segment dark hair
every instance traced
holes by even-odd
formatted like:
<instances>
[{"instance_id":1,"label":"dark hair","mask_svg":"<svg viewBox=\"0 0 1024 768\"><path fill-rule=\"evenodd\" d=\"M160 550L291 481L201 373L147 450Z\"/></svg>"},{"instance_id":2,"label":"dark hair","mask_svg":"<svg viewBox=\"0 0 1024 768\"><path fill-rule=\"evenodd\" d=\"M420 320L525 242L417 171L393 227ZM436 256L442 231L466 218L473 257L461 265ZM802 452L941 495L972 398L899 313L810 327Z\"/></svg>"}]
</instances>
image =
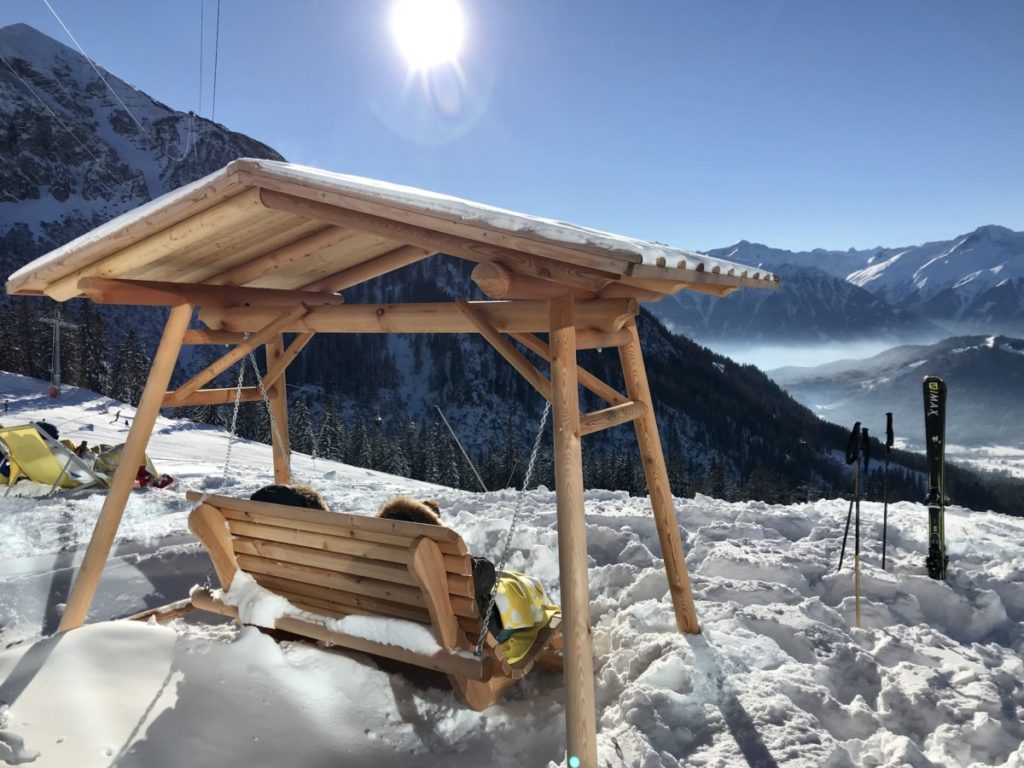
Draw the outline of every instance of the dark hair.
<instances>
[{"instance_id":1,"label":"dark hair","mask_svg":"<svg viewBox=\"0 0 1024 768\"><path fill-rule=\"evenodd\" d=\"M310 486L301 484L291 485L273 484L262 487L250 496L250 500L292 506L325 510L329 511L327 504L318 492Z\"/></svg>"},{"instance_id":2,"label":"dark hair","mask_svg":"<svg viewBox=\"0 0 1024 768\"><path fill-rule=\"evenodd\" d=\"M398 520L434 525L443 526L439 513L439 507L436 501L430 500L422 501L403 496L398 496L385 503L377 513L377 517L385 519Z\"/></svg>"}]
</instances>

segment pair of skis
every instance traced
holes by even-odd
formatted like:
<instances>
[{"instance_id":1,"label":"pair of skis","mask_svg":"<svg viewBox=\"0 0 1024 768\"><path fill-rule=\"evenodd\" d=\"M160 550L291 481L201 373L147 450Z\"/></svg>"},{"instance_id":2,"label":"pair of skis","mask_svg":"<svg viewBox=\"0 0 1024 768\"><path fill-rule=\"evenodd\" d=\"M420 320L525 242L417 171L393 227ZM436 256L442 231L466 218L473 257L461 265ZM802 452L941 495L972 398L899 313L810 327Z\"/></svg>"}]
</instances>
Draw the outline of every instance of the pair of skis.
<instances>
[{"instance_id":1,"label":"pair of skis","mask_svg":"<svg viewBox=\"0 0 1024 768\"><path fill-rule=\"evenodd\" d=\"M930 577L940 580L945 578L948 562L945 546L944 527L944 453L946 398L946 385L940 377L929 376L924 379L923 388L926 439L927 493L926 503L929 507L927 572ZM848 442L846 460L848 464L856 464L853 494L850 501L838 570L842 569L851 520L855 511L855 589L857 600L858 627L859 623L860 530L861 462L863 458L863 471L866 479L870 458L870 446L868 430L856 422ZM882 569L886 567L888 500L887 484L890 455L894 442L892 412L886 414L885 469L883 483L883 516Z\"/></svg>"}]
</instances>

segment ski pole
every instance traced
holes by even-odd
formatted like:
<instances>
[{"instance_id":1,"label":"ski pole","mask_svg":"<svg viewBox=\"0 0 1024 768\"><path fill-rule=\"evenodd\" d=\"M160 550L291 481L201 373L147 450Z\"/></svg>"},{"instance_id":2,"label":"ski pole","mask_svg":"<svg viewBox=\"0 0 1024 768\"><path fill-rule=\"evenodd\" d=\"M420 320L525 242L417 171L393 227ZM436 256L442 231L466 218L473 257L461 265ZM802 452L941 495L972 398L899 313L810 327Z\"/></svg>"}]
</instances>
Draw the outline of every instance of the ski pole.
<instances>
[{"instance_id":1,"label":"ski pole","mask_svg":"<svg viewBox=\"0 0 1024 768\"><path fill-rule=\"evenodd\" d=\"M890 455L894 442L893 421L891 412L886 412L886 419L885 466L883 480L883 529L882 552L882 569L886 569L887 514L888 506L887 483Z\"/></svg>"},{"instance_id":2,"label":"ski pole","mask_svg":"<svg viewBox=\"0 0 1024 768\"><path fill-rule=\"evenodd\" d=\"M861 628L861 579L860 556L860 514L861 482L860 471L862 466L858 457L857 470L857 491L855 495L856 503L855 528L854 573L856 627ZM870 445L868 431L866 427L861 430L860 448L863 455L863 468L864 474L863 483L866 487L869 469L870 455Z\"/></svg>"},{"instance_id":3,"label":"ski pole","mask_svg":"<svg viewBox=\"0 0 1024 768\"><path fill-rule=\"evenodd\" d=\"M856 422L848 440L846 455L846 464L853 464L857 459L859 451L860 427L860 422ZM851 496L847 519L843 537L841 552L837 573L841 570L845 554L846 547L851 519L854 507L854 500L857 490L857 481L855 476L854 492Z\"/></svg>"}]
</instances>

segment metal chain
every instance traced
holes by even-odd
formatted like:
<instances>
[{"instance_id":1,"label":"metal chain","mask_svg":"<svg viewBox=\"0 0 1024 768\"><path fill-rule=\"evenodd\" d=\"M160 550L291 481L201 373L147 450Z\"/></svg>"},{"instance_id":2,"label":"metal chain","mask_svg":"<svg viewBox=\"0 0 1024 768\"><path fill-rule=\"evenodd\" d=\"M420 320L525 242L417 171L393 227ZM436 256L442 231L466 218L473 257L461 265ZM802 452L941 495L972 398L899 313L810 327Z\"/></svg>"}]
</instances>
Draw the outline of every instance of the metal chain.
<instances>
[{"instance_id":1,"label":"metal chain","mask_svg":"<svg viewBox=\"0 0 1024 768\"><path fill-rule=\"evenodd\" d=\"M475 650L475 656L481 656L491 617L493 613L496 600L500 575L504 570L510 555L512 542L525 499L525 495L531 479L539 453L540 445L550 410L551 404L547 401L524 477L501 556L495 567L495 582L492 588L488 604Z\"/></svg>"},{"instance_id":2,"label":"metal chain","mask_svg":"<svg viewBox=\"0 0 1024 768\"><path fill-rule=\"evenodd\" d=\"M230 465L232 450L235 438L235 432L240 408L245 369L244 363L240 368L236 388L233 411L230 423L228 441L224 465L222 471L222 480L226 482ZM193 511L206 501L211 494L209 490L205 490L203 494L193 505L192 509ZM244 334L247 338L248 333Z\"/></svg>"},{"instance_id":3,"label":"metal chain","mask_svg":"<svg viewBox=\"0 0 1024 768\"><path fill-rule=\"evenodd\" d=\"M255 358L253 351L249 351L249 358L255 374L259 391L266 407L271 428L272 434L272 443L276 441L290 476L291 474L291 460L290 447L288 452L285 451L285 444L279 427L274 416L273 409Z\"/></svg>"}]
</instances>

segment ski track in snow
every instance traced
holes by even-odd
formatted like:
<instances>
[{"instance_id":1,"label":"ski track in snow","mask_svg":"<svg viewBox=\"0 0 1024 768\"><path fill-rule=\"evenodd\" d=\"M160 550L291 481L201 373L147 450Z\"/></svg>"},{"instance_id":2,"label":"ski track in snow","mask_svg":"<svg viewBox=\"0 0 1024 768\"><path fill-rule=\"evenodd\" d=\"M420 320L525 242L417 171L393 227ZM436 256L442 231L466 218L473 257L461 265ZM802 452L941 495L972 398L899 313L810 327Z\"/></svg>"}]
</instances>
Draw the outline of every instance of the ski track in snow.
<instances>
[{"instance_id":1,"label":"ski track in snow","mask_svg":"<svg viewBox=\"0 0 1024 768\"><path fill-rule=\"evenodd\" d=\"M608 491L590 491L585 495L601 766L648 768L686 766L1024 766L1024 553L1024 520L954 507L946 512L951 571L945 584L925 576L927 510L917 503L889 505L888 571L880 569L881 504L862 503L862 629L854 628L852 531L843 571L835 573L848 505L843 499L788 506L698 498L675 500L703 634L678 635L648 500ZM72 577L103 501L99 494L76 499L3 499L0 503L0 748L0 760L13 764L155 766L188 765L515 766L562 765L564 688L559 675L534 671L502 703L481 714L458 707L450 691L381 671L366 657L274 641L257 631L189 618L164 627L131 622L102 623L50 640ZM198 488L244 497L271 480L269 447L238 442L228 478L222 476L225 434L162 418L149 450L159 468L180 478L171 488L133 493L89 621L123 615L182 597L211 574L208 561L187 531L185 489ZM369 513L396 492L433 496L474 553L497 557L518 495L512 489L476 495L296 455L296 476L321 490L333 509ZM4 424L45 415L69 437L99 442L127 432L103 414L132 409L74 389L56 403L33 395L40 382L0 373L0 394L13 402ZM509 566L538 577L554 599L559 595L554 493L542 488L527 494Z\"/></svg>"}]
</instances>

